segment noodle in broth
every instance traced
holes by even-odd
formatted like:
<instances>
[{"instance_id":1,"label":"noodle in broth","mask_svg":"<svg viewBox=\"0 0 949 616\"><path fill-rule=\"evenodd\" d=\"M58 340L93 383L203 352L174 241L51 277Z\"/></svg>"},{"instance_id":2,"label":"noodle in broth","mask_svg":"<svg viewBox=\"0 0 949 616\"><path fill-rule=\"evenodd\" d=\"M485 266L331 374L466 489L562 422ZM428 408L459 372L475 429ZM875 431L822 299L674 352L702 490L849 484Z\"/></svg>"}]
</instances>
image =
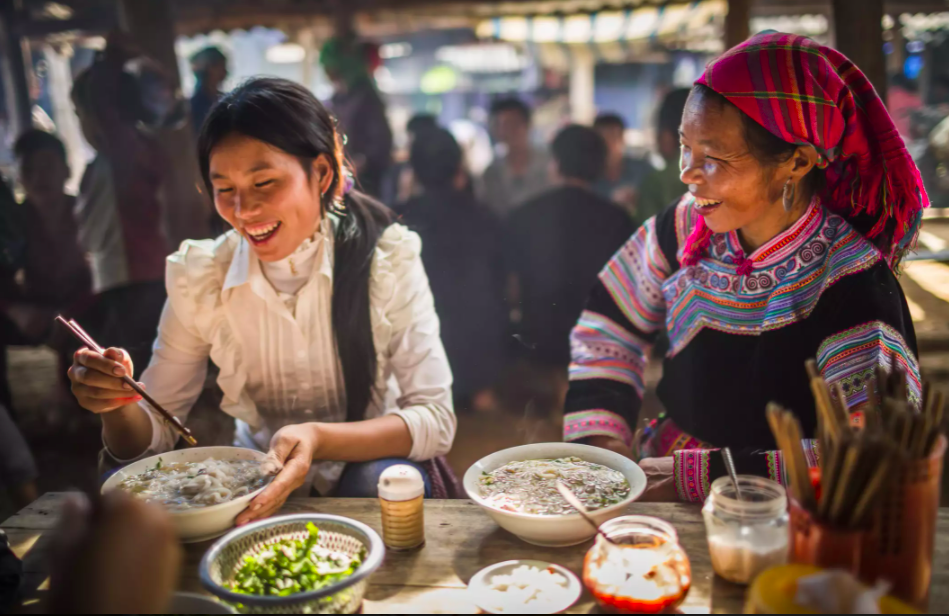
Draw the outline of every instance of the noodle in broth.
<instances>
[{"instance_id":1,"label":"noodle in broth","mask_svg":"<svg viewBox=\"0 0 949 616\"><path fill-rule=\"evenodd\" d=\"M574 457L543 459L511 462L489 473L483 473L480 479L481 496L492 506L508 511L539 515L565 515L575 513L574 509L566 502L557 490L558 481L564 483L580 500L589 511L597 510L620 503L629 495L631 488L624 475L619 471Z\"/></svg>"},{"instance_id":2,"label":"noodle in broth","mask_svg":"<svg viewBox=\"0 0 949 616\"><path fill-rule=\"evenodd\" d=\"M163 464L160 458L155 467L137 475L123 479L118 488L142 500L163 505L170 510L179 511L221 504L246 495L265 485L270 478L261 474L259 460L245 460L225 461L210 459L200 462Z\"/></svg>"}]
</instances>

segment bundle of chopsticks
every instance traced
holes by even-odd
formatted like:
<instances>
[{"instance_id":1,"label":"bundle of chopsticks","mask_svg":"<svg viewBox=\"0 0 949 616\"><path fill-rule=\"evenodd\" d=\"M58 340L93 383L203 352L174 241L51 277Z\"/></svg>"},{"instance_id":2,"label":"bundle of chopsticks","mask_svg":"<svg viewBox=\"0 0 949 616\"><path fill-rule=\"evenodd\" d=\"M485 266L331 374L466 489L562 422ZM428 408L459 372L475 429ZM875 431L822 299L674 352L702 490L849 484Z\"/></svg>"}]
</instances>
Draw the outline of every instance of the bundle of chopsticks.
<instances>
[{"instance_id":1,"label":"bundle of chopsticks","mask_svg":"<svg viewBox=\"0 0 949 616\"><path fill-rule=\"evenodd\" d=\"M844 393L839 383L830 388L818 372L816 362L809 360L806 365L817 410L821 468L819 490L812 484L801 440L801 426L794 414L774 403L768 404L767 415L771 429L784 456L791 492L800 505L824 522L842 529L862 527L884 491L893 471L904 461L929 457L943 431L945 395L925 383L921 404L917 407L909 398L906 373L894 359L891 371L879 366L867 385L869 398L864 410L863 429L854 429Z\"/></svg>"}]
</instances>

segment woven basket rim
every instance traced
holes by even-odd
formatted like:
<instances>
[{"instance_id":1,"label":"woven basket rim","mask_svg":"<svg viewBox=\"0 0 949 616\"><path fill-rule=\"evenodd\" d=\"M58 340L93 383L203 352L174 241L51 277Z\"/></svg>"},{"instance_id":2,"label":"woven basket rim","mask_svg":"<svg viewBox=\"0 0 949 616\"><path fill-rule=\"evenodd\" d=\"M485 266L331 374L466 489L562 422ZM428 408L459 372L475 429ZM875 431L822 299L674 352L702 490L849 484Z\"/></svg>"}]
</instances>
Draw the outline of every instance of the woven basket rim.
<instances>
[{"instance_id":1,"label":"woven basket rim","mask_svg":"<svg viewBox=\"0 0 949 616\"><path fill-rule=\"evenodd\" d=\"M293 605L317 600L329 597L367 580L382 564L385 552L384 545L379 535L367 525L346 517L327 514L295 514L265 519L234 530L217 541L202 558L199 568L199 577L202 585L214 595L230 603L237 603L251 605L257 607L272 607ZM273 527L296 523L301 524L303 530L309 521L319 527L321 522L332 522L362 533L368 540L366 559L352 576L319 590L292 594L285 597L236 593L213 581L210 574L211 565L231 543Z\"/></svg>"}]
</instances>

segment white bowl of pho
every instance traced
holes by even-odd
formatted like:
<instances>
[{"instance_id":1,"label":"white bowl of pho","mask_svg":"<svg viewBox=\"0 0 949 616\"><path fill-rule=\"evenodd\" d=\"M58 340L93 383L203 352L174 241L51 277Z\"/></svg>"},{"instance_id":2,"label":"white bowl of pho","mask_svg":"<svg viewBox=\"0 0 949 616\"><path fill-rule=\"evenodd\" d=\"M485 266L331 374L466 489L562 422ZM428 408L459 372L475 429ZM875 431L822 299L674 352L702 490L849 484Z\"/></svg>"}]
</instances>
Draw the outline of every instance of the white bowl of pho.
<instances>
[{"instance_id":1,"label":"white bowl of pho","mask_svg":"<svg viewBox=\"0 0 949 616\"><path fill-rule=\"evenodd\" d=\"M136 498L163 506L170 514L180 539L187 543L205 541L221 536L234 526L234 521L252 499L263 490L273 477L263 475L260 469L266 455L254 450L232 447L203 447L177 450L137 461L119 470L104 483L101 490L103 494L113 490L121 490Z\"/></svg>"},{"instance_id":2,"label":"white bowl of pho","mask_svg":"<svg viewBox=\"0 0 949 616\"><path fill-rule=\"evenodd\" d=\"M634 461L607 450L574 443L542 443L511 448L489 455L476 463L466 472L463 483L469 498L479 505L503 528L528 543L548 547L562 547L576 545L592 538L596 532L562 498L556 488L557 482L563 482L576 494L600 524L624 514L628 506L642 494L646 486L646 475Z\"/></svg>"}]
</instances>

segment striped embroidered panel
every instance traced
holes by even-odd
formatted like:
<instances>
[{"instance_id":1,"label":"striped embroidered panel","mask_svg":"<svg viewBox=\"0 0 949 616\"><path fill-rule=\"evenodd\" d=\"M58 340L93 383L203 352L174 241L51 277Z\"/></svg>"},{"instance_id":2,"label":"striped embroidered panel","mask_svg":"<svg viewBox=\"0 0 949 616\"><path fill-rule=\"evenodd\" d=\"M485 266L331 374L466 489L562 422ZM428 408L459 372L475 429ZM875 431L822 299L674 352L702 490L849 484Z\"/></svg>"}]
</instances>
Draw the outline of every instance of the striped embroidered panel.
<instances>
[{"instance_id":1,"label":"striped embroidered panel","mask_svg":"<svg viewBox=\"0 0 949 616\"><path fill-rule=\"evenodd\" d=\"M652 218L643 225L631 239L606 266L600 275L600 281L607 290L618 308L635 328L644 333L651 333L662 327L665 309L662 287L671 270L659 245L655 227L656 219Z\"/></svg>"},{"instance_id":2,"label":"striped embroidered panel","mask_svg":"<svg viewBox=\"0 0 949 616\"><path fill-rule=\"evenodd\" d=\"M919 366L916 358L899 332L881 321L872 321L841 332L824 340L818 349L817 362L823 376L829 384L841 383L850 408L867 401L869 381L877 366L883 366L889 372L894 357L908 376L909 395L914 404L919 404L921 393Z\"/></svg>"}]
</instances>

